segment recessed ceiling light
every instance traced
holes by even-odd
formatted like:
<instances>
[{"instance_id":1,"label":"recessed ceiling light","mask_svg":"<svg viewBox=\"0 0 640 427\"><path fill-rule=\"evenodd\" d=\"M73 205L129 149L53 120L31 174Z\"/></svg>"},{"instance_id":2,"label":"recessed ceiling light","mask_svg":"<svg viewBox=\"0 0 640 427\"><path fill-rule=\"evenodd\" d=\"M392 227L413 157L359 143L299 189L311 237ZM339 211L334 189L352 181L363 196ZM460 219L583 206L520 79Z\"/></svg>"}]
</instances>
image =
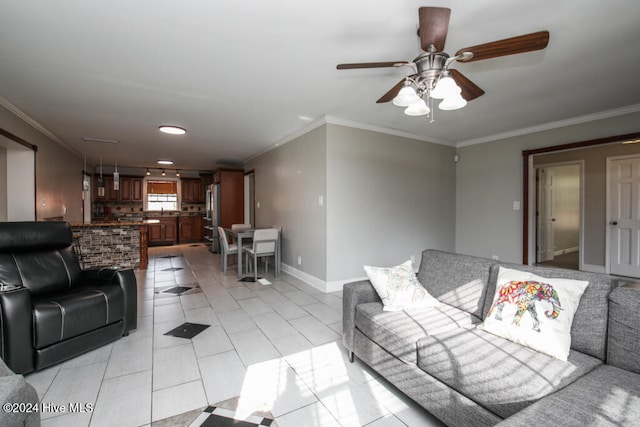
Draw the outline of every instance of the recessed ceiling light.
<instances>
[{"instance_id":1,"label":"recessed ceiling light","mask_svg":"<svg viewBox=\"0 0 640 427\"><path fill-rule=\"evenodd\" d=\"M159 130L164 133L175 135L182 135L186 133L185 129L180 127L169 125L164 125L159 127Z\"/></svg>"},{"instance_id":2,"label":"recessed ceiling light","mask_svg":"<svg viewBox=\"0 0 640 427\"><path fill-rule=\"evenodd\" d=\"M174 162L170 160L158 160L157 163L163 165L173 165Z\"/></svg>"}]
</instances>

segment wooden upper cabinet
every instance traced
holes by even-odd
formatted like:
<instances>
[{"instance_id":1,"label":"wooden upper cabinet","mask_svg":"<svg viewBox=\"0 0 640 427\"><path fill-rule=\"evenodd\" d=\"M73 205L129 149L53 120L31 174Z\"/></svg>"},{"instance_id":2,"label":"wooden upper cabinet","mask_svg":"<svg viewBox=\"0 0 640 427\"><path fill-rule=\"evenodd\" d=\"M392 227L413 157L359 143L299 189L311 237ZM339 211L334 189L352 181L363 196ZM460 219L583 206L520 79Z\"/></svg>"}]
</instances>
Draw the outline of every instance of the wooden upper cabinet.
<instances>
[{"instance_id":1,"label":"wooden upper cabinet","mask_svg":"<svg viewBox=\"0 0 640 427\"><path fill-rule=\"evenodd\" d=\"M131 185L131 189L132 201L143 201L143 187L144 179L140 177L133 177L132 180Z\"/></svg>"},{"instance_id":2,"label":"wooden upper cabinet","mask_svg":"<svg viewBox=\"0 0 640 427\"><path fill-rule=\"evenodd\" d=\"M120 188L119 192L120 200L123 201L131 201L132 199L132 195L131 186L132 178L126 177L120 177Z\"/></svg>"},{"instance_id":3,"label":"wooden upper cabinet","mask_svg":"<svg viewBox=\"0 0 640 427\"><path fill-rule=\"evenodd\" d=\"M96 201L113 202L141 202L143 199L143 177L125 176L120 176L119 183L119 190L115 190L113 175L109 174L109 175L104 174L103 177L105 188L105 193L102 197L98 195L98 176L96 175L94 179L94 197Z\"/></svg>"},{"instance_id":4,"label":"wooden upper cabinet","mask_svg":"<svg viewBox=\"0 0 640 427\"><path fill-rule=\"evenodd\" d=\"M205 199L204 186L201 179L197 178L182 178L181 181L181 194L183 203L204 203Z\"/></svg>"}]
</instances>

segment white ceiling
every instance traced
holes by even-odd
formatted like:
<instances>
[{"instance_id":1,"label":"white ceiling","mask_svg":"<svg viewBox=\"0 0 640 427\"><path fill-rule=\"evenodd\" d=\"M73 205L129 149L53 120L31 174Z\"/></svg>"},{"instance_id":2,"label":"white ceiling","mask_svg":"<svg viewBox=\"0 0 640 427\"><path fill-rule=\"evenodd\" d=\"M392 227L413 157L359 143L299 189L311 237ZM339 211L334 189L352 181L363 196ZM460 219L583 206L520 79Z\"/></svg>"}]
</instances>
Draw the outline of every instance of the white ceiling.
<instances>
[{"instance_id":1,"label":"white ceiling","mask_svg":"<svg viewBox=\"0 0 640 427\"><path fill-rule=\"evenodd\" d=\"M245 0L135 0L70 0L48 1L0 0L0 96L76 151L84 151L83 137L118 140L119 164L151 168L159 158L170 158L181 169L211 169L221 163L240 163L326 116L345 122L392 129L427 140L452 145L484 141L497 135L514 134L585 119L640 110L640 2L629 0L588 1L582 0L462 0L452 1L326 0L321 2ZM545 50L453 66L487 92L458 111L436 111L436 123L404 115L401 108L374 102L411 70L405 68L336 70L337 63L411 60L420 53L417 32L419 6L445 6L453 9L445 50L451 54L464 47L541 30L550 30L550 42ZM156 128L163 123L186 127L188 134L181 137L161 135ZM100 143L87 143L91 161L97 162ZM113 163L116 149L102 146L105 163Z\"/></svg>"}]
</instances>

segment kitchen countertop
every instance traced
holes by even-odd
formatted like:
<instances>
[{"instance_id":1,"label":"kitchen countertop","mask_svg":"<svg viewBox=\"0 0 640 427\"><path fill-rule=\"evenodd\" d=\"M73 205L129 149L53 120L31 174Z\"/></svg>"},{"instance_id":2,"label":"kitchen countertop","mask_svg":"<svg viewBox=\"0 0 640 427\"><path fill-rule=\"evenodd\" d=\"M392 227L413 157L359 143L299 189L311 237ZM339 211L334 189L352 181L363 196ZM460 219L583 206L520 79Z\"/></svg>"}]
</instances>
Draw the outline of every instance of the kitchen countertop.
<instances>
[{"instance_id":1,"label":"kitchen countertop","mask_svg":"<svg viewBox=\"0 0 640 427\"><path fill-rule=\"evenodd\" d=\"M114 227L121 226L142 225L146 221L103 221L105 222L80 223L71 223L71 227ZM152 220L153 222L158 221L156 220Z\"/></svg>"},{"instance_id":2,"label":"kitchen countertop","mask_svg":"<svg viewBox=\"0 0 640 427\"><path fill-rule=\"evenodd\" d=\"M174 212L161 214L159 213L147 213L133 217L131 221L126 221L127 216L119 217L124 219L119 221L117 217L112 216L107 218L103 217L94 217L92 222L87 224L73 223L72 226L107 226L130 225L137 225L158 223L161 218L172 218L204 216L204 212L179 212ZM139 218L144 218L143 221L135 220Z\"/></svg>"}]
</instances>

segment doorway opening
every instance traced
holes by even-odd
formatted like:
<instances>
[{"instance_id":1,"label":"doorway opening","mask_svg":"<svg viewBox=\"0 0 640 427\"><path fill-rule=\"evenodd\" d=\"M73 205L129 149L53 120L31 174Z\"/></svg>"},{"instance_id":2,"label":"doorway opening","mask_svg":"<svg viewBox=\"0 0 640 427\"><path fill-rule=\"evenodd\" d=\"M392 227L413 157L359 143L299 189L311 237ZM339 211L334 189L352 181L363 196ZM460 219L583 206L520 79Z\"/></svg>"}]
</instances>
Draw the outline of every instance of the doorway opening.
<instances>
[{"instance_id":1,"label":"doorway opening","mask_svg":"<svg viewBox=\"0 0 640 427\"><path fill-rule=\"evenodd\" d=\"M536 186L535 211L536 220L535 224L536 230L535 235L536 241L535 264L577 270L582 269L582 198L582 162L567 164L535 165Z\"/></svg>"},{"instance_id":2,"label":"doorway opening","mask_svg":"<svg viewBox=\"0 0 640 427\"><path fill-rule=\"evenodd\" d=\"M256 226L255 219L255 174L254 169L245 173L244 178L244 223L251 224L255 227Z\"/></svg>"},{"instance_id":3,"label":"doorway opening","mask_svg":"<svg viewBox=\"0 0 640 427\"><path fill-rule=\"evenodd\" d=\"M0 221L36 221L36 171L35 166L37 147L0 128L0 178Z\"/></svg>"}]
</instances>

